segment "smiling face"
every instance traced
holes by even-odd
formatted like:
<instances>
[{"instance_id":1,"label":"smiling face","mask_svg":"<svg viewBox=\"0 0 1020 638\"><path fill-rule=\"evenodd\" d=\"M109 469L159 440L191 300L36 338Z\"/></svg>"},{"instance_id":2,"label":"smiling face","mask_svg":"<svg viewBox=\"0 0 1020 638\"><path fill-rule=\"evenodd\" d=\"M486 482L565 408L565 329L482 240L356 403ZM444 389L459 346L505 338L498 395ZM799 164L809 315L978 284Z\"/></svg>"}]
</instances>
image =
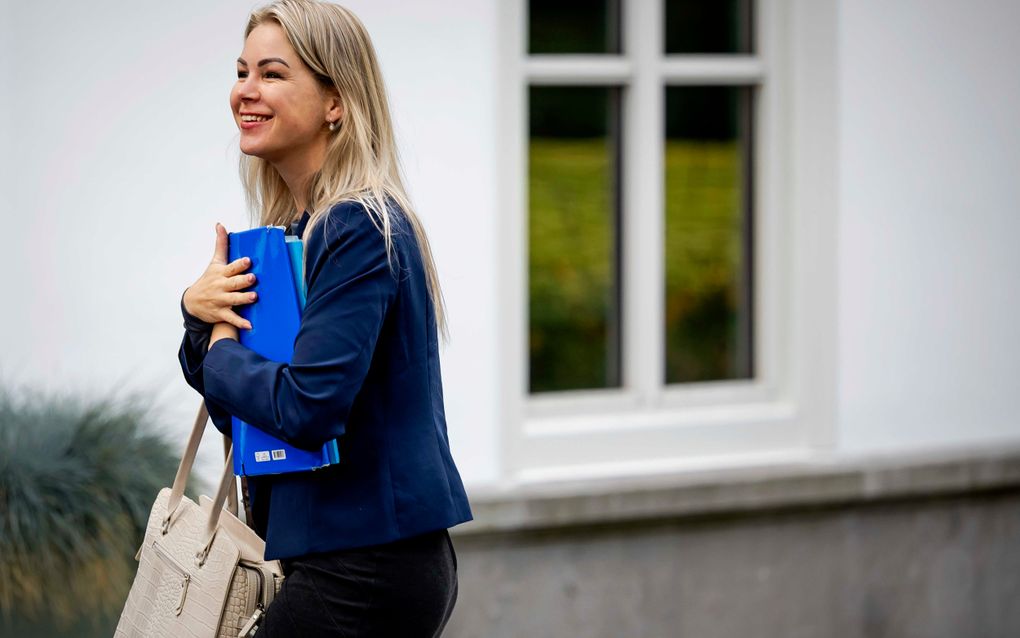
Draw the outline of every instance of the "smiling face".
<instances>
[{"instance_id":1,"label":"smiling face","mask_svg":"<svg viewBox=\"0 0 1020 638\"><path fill-rule=\"evenodd\" d=\"M265 159L279 168L283 165L321 163L329 136L328 123L340 119L340 104L335 92L327 91L293 49L281 27L274 22L266 22L254 28L248 36L237 64L238 79L230 94L230 103L236 123L240 130L240 148L243 153Z\"/></svg>"}]
</instances>

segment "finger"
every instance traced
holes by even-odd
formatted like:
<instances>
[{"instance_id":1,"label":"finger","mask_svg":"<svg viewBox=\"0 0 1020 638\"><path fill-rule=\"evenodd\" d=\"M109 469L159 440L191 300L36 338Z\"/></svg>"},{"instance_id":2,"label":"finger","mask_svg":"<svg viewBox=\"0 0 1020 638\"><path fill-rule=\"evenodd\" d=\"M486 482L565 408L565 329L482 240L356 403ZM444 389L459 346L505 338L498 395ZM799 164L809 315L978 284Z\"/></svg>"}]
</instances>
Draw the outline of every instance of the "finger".
<instances>
[{"instance_id":1,"label":"finger","mask_svg":"<svg viewBox=\"0 0 1020 638\"><path fill-rule=\"evenodd\" d=\"M248 287L255 283L255 276L249 273L249 274L238 275L228 278L226 283L225 290L228 291L238 291Z\"/></svg>"},{"instance_id":2,"label":"finger","mask_svg":"<svg viewBox=\"0 0 1020 638\"><path fill-rule=\"evenodd\" d=\"M252 326L250 322L231 310L227 309L225 312L221 313L219 320L224 321L240 329L250 330Z\"/></svg>"},{"instance_id":3,"label":"finger","mask_svg":"<svg viewBox=\"0 0 1020 638\"><path fill-rule=\"evenodd\" d=\"M227 293L224 298L224 301L231 306L247 305L257 301L257 293L253 292L240 292L238 293Z\"/></svg>"},{"instance_id":4,"label":"finger","mask_svg":"<svg viewBox=\"0 0 1020 638\"><path fill-rule=\"evenodd\" d=\"M227 265L222 274L227 277L231 277L245 271L251 264L249 257L243 257L236 260Z\"/></svg>"},{"instance_id":5,"label":"finger","mask_svg":"<svg viewBox=\"0 0 1020 638\"><path fill-rule=\"evenodd\" d=\"M221 264L227 264L229 242L226 229L218 222L216 225L216 241L212 263Z\"/></svg>"}]
</instances>

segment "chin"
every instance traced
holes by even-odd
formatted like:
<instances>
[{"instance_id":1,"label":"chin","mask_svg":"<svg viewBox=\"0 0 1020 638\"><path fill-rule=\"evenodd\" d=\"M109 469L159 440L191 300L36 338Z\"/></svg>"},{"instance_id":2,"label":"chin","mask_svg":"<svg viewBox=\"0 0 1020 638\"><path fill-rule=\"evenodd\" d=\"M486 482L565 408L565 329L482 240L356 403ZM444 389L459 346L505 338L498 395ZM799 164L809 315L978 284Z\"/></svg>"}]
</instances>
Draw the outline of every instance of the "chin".
<instances>
[{"instance_id":1,"label":"chin","mask_svg":"<svg viewBox=\"0 0 1020 638\"><path fill-rule=\"evenodd\" d=\"M265 149L262 145L248 141L242 139L240 143L240 150L243 154L254 157L265 158Z\"/></svg>"}]
</instances>

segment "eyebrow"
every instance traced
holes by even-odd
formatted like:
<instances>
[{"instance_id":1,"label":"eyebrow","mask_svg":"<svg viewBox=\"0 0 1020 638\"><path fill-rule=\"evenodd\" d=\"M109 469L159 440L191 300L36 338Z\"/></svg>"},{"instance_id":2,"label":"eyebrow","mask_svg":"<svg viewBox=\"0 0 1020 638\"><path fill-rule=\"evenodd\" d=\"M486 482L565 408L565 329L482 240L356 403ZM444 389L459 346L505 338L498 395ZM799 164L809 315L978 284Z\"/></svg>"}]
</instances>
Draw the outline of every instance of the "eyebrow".
<instances>
[{"instance_id":1,"label":"eyebrow","mask_svg":"<svg viewBox=\"0 0 1020 638\"><path fill-rule=\"evenodd\" d=\"M268 58L260 60L257 64L257 66L260 67L264 66L270 63L277 62L289 68L289 64L286 63L283 59L279 58ZM237 61L240 65L248 66L247 62L242 58L238 58Z\"/></svg>"}]
</instances>

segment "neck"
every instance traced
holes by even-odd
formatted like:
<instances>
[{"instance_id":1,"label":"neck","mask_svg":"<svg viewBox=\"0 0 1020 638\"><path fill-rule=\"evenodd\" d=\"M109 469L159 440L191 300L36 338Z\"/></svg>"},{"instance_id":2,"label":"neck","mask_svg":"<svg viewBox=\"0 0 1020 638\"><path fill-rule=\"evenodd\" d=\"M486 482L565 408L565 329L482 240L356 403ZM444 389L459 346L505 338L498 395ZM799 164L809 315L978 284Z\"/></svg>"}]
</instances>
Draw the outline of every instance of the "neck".
<instances>
[{"instance_id":1,"label":"neck","mask_svg":"<svg viewBox=\"0 0 1020 638\"><path fill-rule=\"evenodd\" d=\"M309 184L314 174L321 169L325 155L325 144L320 147L316 147L305 153L293 153L288 157L272 163L286 184L294 200L296 214L300 214L308 209Z\"/></svg>"}]
</instances>

